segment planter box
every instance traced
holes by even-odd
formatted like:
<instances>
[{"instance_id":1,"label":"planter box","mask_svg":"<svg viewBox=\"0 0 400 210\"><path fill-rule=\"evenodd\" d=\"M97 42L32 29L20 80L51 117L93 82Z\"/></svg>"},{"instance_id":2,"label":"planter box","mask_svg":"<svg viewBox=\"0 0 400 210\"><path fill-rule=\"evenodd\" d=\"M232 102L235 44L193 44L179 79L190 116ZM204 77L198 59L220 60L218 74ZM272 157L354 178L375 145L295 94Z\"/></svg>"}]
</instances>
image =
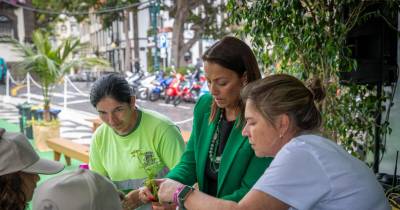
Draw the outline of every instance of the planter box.
<instances>
[{"instance_id":1,"label":"planter box","mask_svg":"<svg viewBox=\"0 0 400 210\"><path fill-rule=\"evenodd\" d=\"M48 139L55 138L59 138L60 136L60 124L58 123L48 123L50 124L42 125L36 124L33 125L33 129L34 143L37 149L42 152L47 151L52 151L48 146L46 142L47 142Z\"/></svg>"}]
</instances>

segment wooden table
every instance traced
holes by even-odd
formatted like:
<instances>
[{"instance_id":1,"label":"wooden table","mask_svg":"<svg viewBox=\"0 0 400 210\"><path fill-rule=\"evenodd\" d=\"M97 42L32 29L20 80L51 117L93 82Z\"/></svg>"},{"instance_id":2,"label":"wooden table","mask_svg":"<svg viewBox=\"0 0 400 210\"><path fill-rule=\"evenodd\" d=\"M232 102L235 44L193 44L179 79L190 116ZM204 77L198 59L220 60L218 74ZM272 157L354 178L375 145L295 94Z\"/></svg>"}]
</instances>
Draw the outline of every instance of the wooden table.
<instances>
[{"instance_id":1,"label":"wooden table","mask_svg":"<svg viewBox=\"0 0 400 210\"><path fill-rule=\"evenodd\" d=\"M79 144L67 139L61 138L52 138L47 140L47 144L49 148L53 149L54 153L54 160L59 161L61 156L61 154L63 154L67 163L67 165L71 165L71 160L69 159L73 158L81 161L87 163L89 163L89 146L87 145Z\"/></svg>"}]
</instances>

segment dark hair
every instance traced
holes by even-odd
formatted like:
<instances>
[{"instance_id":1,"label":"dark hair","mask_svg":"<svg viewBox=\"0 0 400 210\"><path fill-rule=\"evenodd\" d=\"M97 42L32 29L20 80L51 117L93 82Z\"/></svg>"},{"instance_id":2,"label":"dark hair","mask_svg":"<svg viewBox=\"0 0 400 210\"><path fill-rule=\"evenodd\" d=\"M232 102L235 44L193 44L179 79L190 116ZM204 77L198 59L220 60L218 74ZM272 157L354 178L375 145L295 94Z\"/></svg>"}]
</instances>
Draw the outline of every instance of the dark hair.
<instances>
[{"instance_id":1,"label":"dark hair","mask_svg":"<svg viewBox=\"0 0 400 210\"><path fill-rule=\"evenodd\" d=\"M27 204L27 197L24 192L23 189L23 181L21 176L21 172L17 172L13 173L0 176L0 209L3 210L23 210L26 208Z\"/></svg>"},{"instance_id":2,"label":"dark hair","mask_svg":"<svg viewBox=\"0 0 400 210\"><path fill-rule=\"evenodd\" d=\"M261 78L261 74L258 66L256 58L252 50L246 43L239 39L231 36L227 36L213 44L202 56L203 61L215 63L223 67L233 71L240 77L246 75L248 83L257 80ZM214 120L218 108L215 102L213 100L211 111L210 120ZM243 120L244 104L239 100L238 105L241 111L242 117Z\"/></svg>"},{"instance_id":3,"label":"dark hair","mask_svg":"<svg viewBox=\"0 0 400 210\"><path fill-rule=\"evenodd\" d=\"M318 86L314 86L309 89L299 80L293 76L282 74L278 74L276 75L272 75L248 85L242 90L241 94L243 101L250 99L266 120L274 124L276 117L282 114L288 114L293 121L292 127L298 131L307 130L313 130L319 128L322 122L322 117L314 102L315 101L320 101L325 97L324 89L322 86L320 81L311 82L312 85L320 85ZM317 91L319 94L314 94L311 90Z\"/></svg>"},{"instance_id":4,"label":"dark hair","mask_svg":"<svg viewBox=\"0 0 400 210\"><path fill-rule=\"evenodd\" d=\"M119 74L115 73L111 73L103 76L96 81L93 85L90 94L90 101L93 106L96 107L98 102L105 97L109 97L114 99L119 102L126 103L130 104L131 100L131 96L134 95L133 90L123 76Z\"/></svg>"}]
</instances>

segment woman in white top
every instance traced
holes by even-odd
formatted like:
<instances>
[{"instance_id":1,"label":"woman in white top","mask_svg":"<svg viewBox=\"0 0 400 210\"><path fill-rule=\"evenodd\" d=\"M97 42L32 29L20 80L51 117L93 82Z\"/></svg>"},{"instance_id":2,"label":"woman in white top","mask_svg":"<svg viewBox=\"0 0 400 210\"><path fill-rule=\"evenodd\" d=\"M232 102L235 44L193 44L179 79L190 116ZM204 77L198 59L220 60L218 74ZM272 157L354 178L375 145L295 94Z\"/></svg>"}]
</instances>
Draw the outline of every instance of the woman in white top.
<instances>
[{"instance_id":1,"label":"woman in white top","mask_svg":"<svg viewBox=\"0 0 400 210\"><path fill-rule=\"evenodd\" d=\"M172 180L161 180L159 192L159 200L167 202L175 201L182 207L189 209L236 209L313 210L390 210L389 205L382 188L371 171L364 163L353 157L332 141L316 134L321 126L321 115L313 102L321 100L326 96L320 82L316 80L309 89L300 81L294 77L287 75L272 75L248 85L241 94L246 103L245 115L246 125L243 130L243 135L247 136L257 156L262 157L275 157L270 166L245 197L238 203L213 198L197 190L192 190L185 186Z\"/></svg>"}]
</instances>

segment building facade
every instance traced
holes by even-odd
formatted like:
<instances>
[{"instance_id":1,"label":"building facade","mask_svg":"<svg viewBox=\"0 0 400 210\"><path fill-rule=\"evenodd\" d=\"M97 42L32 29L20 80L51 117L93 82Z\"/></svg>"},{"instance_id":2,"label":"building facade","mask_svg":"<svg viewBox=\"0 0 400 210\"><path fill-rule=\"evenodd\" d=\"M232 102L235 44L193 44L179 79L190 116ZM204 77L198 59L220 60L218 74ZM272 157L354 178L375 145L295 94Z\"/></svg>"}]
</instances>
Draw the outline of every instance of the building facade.
<instances>
[{"instance_id":1,"label":"building facade","mask_svg":"<svg viewBox=\"0 0 400 210\"><path fill-rule=\"evenodd\" d=\"M135 71L135 64L139 64L142 70L147 71L153 68L160 69L164 69L171 66L171 47L172 29L174 21L173 17L169 17L169 12L160 10L160 4L171 5L173 2L169 0L151 1L142 0L137 9L137 14L135 15L132 8L128 9L127 25L123 20L116 20L107 28L103 28L100 18L93 9L88 19L80 24L80 35L82 43L88 43L91 49L89 53L106 58L110 63L115 71ZM208 40L199 39L185 55L185 60L187 60L187 65L195 65L203 53L209 46L213 44L214 40ZM184 37L186 41L194 37L189 23L185 27ZM129 41L131 48L130 64L126 65L127 55L126 57L127 43Z\"/></svg>"},{"instance_id":2,"label":"building facade","mask_svg":"<svg viewBox=\"0 0 400 210\"><path fill-rule=\"evenodd\" d=\"M11 38L19 41L20 43L29 42L32 40L32 35L34 28L34 12L23 9L22 6L32 7L31 0L13 0L15 1L4 2L0 1L0 38L5 39ZM0 43L0 56L5 60L8 65L12 65L12 64L21 60L21 56L13 50L12 44Z\"/></svg>"}]
</instances>

